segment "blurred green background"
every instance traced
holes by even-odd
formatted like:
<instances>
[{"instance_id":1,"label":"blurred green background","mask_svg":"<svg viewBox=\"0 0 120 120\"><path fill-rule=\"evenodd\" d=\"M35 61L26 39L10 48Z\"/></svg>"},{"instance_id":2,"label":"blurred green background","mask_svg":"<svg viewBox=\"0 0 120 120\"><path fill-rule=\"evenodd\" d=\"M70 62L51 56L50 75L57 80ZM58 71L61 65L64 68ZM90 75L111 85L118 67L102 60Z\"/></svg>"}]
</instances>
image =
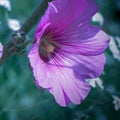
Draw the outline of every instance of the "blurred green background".
<instances>
[{"instance_id":1,"label":"blurred green background","mask_svg":"<svg viewBox=\"0 0 120 120\"><path fill-rule=\"evenodd\" d=\"M30 68L28 58L25 56L15 55L5 62L3 66L0 67L0 120L79 120L81 115L92 105L101 97L101 94L97 88L92 88L90 93L88 97L79 105L75 105L71 104L65 108L57 105L53 97L50 93L45 90L44 92L39 88L35 86L33 75ZM120 0L96 0L96 1L100 8L100 12L103 16L104 20L102 27L103 30L114 38L114 41L119 52L117 59L114 55L115 50L111 51L109 47L106 52L107 62L105 66L104 74L102 74L101 79L103 80L103 84L106 90L108 90L114 94L120 95L120 58L119 60L120 54L120 39L118 40L116 39L120 38ZM10 34L13 32L8 25L8 18L19 20L21 26L27 18L40 2L40 0L10 0L11 6L11 11L7 10L4 6L0 6L0 41L3 45L8 42ZM120 111L115 111L112 99L108 99L102 96L104 101L101 105L94 108L91 113L82 120L120 120ZM33 38L33 35L36 25L27 36L28 39Z\"/></svg>"}]
</instances>

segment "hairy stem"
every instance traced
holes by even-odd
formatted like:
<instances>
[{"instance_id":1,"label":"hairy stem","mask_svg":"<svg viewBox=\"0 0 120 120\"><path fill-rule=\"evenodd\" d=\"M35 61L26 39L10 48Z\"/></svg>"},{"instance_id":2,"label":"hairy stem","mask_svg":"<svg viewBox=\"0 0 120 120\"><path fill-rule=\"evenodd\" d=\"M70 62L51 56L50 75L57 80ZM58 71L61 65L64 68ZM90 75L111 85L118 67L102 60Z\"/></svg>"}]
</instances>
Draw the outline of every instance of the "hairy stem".
<instances>
[{"instance_id":1,"label":"hairy stem","mask_svg":"<svg viewBox=\"0 0 120 120\"><path fill-rule=\"evenodd\" d=\"M30 32L30 31L37 22L42 16L47 8L48 4L48 2L52 1L54 0L43 0L33 12L29 18L28 16L28 18L25 22L20 29L20 30L13 32L10 38L11 38L10 42L5 45L4 47L2 56L0 60L0 64L1 66L4 62L5 61L12 55L18 52L17 50L19 50L19 48L25 48L21 46L25 45L24 42L25 42L26 34Z\"/></svg>"}]
</instances>

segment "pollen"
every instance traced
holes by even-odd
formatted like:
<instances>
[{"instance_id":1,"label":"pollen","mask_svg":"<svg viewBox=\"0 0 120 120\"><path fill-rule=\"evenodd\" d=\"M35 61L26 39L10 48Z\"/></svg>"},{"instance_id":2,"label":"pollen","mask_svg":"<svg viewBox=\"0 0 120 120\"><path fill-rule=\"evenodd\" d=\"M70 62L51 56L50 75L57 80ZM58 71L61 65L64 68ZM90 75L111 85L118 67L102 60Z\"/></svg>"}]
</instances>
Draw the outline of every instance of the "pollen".
<instances>
[{"instance_id":1,"label":"pollen","mask_svg":"<svg viewBox=\"0 0 120 120\"><path fill-rule=\"evenodd\" d=\"M43 61L47 62L52 59L55 55L55 53L59 47L58 43L53 40L50 35L46 35L48 36L45 36L42 38L40 43L39 46L38 52L40 57Z\"/></svg>"},{"instance_id":2,"label":"pollen","mask_svg":"<svg viewBox=\"0 0 120 120\"><path fill-rule=\"evenodd\" d=\"M53 45L49 44L46 46L46 51L49 53L53 52L55 47Z\"/></svg>"}]
</instances>

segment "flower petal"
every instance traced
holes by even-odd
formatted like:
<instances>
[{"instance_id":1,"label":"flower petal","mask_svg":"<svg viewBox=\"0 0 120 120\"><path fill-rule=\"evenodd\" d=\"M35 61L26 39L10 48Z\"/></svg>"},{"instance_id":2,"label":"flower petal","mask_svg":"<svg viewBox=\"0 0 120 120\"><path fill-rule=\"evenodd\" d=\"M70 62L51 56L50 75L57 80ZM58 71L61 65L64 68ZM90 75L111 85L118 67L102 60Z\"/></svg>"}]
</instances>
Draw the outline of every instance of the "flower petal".
<instances>
[{"instance_id":1,"label":"flower petal","mask_svg":"<svg viewBox=\"0 0 120 120\"><path fill-rule=\"evenodd\" d=\"M84 0L56 0L54 1L49 3L48 9L47 10L45 14L42 18L42 19L39 24L36 30L36 33L40 31L44 25L45 26L47 23L51 23L51 25L52 29L56 29L57 31L59 28L59 31L63 30L64 28L68 26L81 15L84 11L86 7L86 1Z\"/></svg>"},{"instance_id":2,"label":"flower petal","mask_svg":"<svg viewBox=\"0 0 120 120\"><path fill-rule=\"evenodd\" d=\"M3 50L3 47L1 43L0 44L0 58L1 58Z\"/></svg>"},{"instance_id":3,"label":"flower petal","mask_svg":"<svg viewBox=\"0 0 120 120\"><path fill-rule=\"evenodd\" d=\"M38 31L39 33L43 27L44 26L46 26L46 24L51 23L52 29L55 29L59 31L63 30L64 28L69 26L73 22L78 23L79 21L79 23L83 21L89 21L94 14L98 11L98 7L95 2L94 0L55 0L54 2L50 2L47 10L46 11L45 15L44 15L39 23L39 24L36 30L35 35Z\"/></svg>"},{"instance_id":4,"label":"flower petal","mask_svg":"<svg viewBox=\"0 0 120 120\"><path fill-rule=\"evenodd\" d=\"M50 88L51 87L49 79L50 80L51 79L50 76L50 74L46 74L46 70L47 72L48 70L45 63L40 59L38 52L38 44L37 43L33 45L28 55L30 61L33 71L37 86L40 86L46 88Z\"/></svg>"},{"instance_id":5,"label":"flower petal","mask_svg":"<svg viewBox=\"0 0 120 120\"><path fill-rule=\"evenodd\" d=\"M96 56L81 56L77 57L77 61L78 61L76 65L77 66L73 66L73 70L76 77L76 78L81 79L85 80L84 79L92 78L96 78L100 76L104 68L104 67L106 60L105 55L103 54Z\"/></svg>"},{"instance_id":6,"label":"flower petal","mask_svg":"<svg viewBox=\"0 0 120 120\"><path fill-rule=\"evenodd\" d=\"M109 42L109 37L106 33L101 30L100 29L99 27L90 25L90 24L86 22L79 25L75 25L75 24L67 29L65 30L64 31L64 32L59 34L60 37L54 40L61 42L59 43L62 44L62 48L61 49L66 52L72 53L76 53L81 55L85 55L89 56L98 55L104 52L104 51L107 47Z\"/></svg>"},{"instance_id":7,"label":"flower petal","mask_svg":"<svg viewBox=\"0 0 120 120\"><path fill-rule=\"evenodd\" d=\"M55 58L48 63L51 65L60 67L71 68L74 72L74 74L76 78L84 81L86 79L91 78L95 78L100 76L104 68L104 67L106 60L105 56L106 55L102 54L95 56L87 56L72 54L66 53L62 51L62 52L57 53L57 56L53 57Z\"/></svg>"},{"instance_id":8,"label":"flower petal","mask_svg":"<svg viewBox=\"0 0 120 120\"><path fill-rule=\"evenodd\" d=\"M61 86L62 85L60 85L58 80L53 80L52 83L52 88L50 90L51 94L53 94L55 98L55 99L59 105L60 104L62 106L67 106L68 105L70 101L66 94L64 92Z\"/></svg>"},{"instance_id":9,"label":"flower petal","mask_svg":"<svg viewBox=\"0 0 120 120\"><path fill-rule=\"evenodd\" d=\"M79 80L75 78L73 73L72 69L60 67L55 67L51 66L50 68L51 70L52 82L51 86L52 84L52 89L51 93L54 95L55 99L59 105L60 104L62 106L66 106L69 102L69 100L73 102L75 104L79 104L85 99L88 94L90 90L90 88L88 84L84 81Z\"/></svg>"},{"instance_id":10,"label":"flower petal","mask_svg":"<svg viewBox=\"0 0 120 120\"><path fill-rule=\"evenodd\" d=\"M95 4L95 0L86 0L87 5L85 10L84 13L75 21L78 22L76 21L80 22L88 20L89 21L93 15L97 12L98 12L99 9L96 3Z\"/></svg>"}]
</instances>

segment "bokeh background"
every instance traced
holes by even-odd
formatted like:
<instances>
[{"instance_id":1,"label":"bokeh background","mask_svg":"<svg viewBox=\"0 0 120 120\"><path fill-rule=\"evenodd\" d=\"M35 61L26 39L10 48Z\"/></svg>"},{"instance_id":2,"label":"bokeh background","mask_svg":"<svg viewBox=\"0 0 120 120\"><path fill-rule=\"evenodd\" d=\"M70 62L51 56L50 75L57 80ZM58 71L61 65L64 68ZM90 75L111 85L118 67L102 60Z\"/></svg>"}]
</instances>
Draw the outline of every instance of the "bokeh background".
<instances>
[{"instance_id":1,"label":"bokeh background","mask_svg":"<svg viewBox=\"0 0 120 120\"><path fill-rule=\"evenodd\" d=\"M120 110L116 111L113 101L112 97L107 96L102 93L98 88L99 84L95 87L91 87L91 91L88 97L79 105L75 105L71 104L67 107L60 107L55 101L53 97L50 93L45 90L44 91L39 88L35 86L33 75L30 68L28 58L23 55L15 55L9 59L3 64L5 65L0 66L0 120L83 120L120 120ZM105 53L107 60L103 74L101 75L102 85L106 91L108 91L111 95L115 95L120 97L120 0L96 0L97 3L100 9L99 13L100 12L103 18L102 19L102 23L99 22L100 18L96 18L98 22L94 23L100 25L105 32L109 34L112 42L110 44L106 52ZM35 8L37 7L41 0L0 0L0 1L8 1L11 3L6 5L0 4L0 41L3 45L7 43L9 39L9 37L13 30L20 27ZM37 22L36 24L29 34L27 35L27 39L33 39L33 35ZM95 105L97 101L102 98L102 100L99 105ZM91 107L95 107L88 113L90 114L85 114ZM84 113L86 117L80 118L84 115ZM28 49L27 47L26 52L27 54ZM120 107L120 102L119 105Z\"/></svg>"}]
</instances>

